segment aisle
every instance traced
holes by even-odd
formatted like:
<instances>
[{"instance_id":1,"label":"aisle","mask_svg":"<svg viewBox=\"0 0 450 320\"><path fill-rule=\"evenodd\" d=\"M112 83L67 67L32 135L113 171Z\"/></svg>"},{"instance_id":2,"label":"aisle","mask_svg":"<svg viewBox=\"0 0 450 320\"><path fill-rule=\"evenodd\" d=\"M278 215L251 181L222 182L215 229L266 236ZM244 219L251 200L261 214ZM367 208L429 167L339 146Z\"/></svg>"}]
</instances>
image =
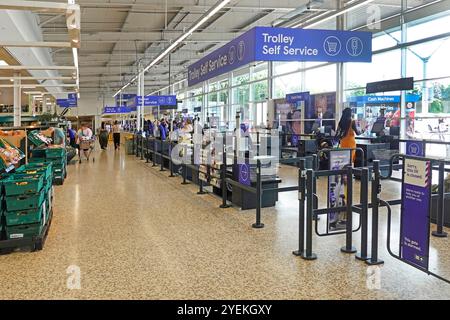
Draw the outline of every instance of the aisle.
<instances>
[{"instance_id":1,"label":"aisle","mask_svg":"<svg viewBox=\"0 0 450 320\"><path fill-rule=\"evenodd\" d=\"M197 299L281 299L434 298L449 297L450 287L388 257L382 252L387 264L382 269L381 290L368 290L366 283L366 266L349 256L340 253L338 249L342 243L342 237L314 239L319 261L307 262L293 256L290 252L297 247L297 212L294 194L275 209L264 210L263 218L267 228L255 231L250 226L254 219L254 211L242 212L232 208L226 210L218 209L219 199L211 195L197 196L195 186L181 186L181 178L168 178L167 172L162 173L131 156L110 151L97 151L95 162L70 165L67 179L63 186L56 187L56 194L53 224L44 250L36 253L20 252L0 257L0 299ZM79 267L81 274L81 290L70 290L67 285L70 274L66 273L69 266Z\"/></svg>"}]
</instances>

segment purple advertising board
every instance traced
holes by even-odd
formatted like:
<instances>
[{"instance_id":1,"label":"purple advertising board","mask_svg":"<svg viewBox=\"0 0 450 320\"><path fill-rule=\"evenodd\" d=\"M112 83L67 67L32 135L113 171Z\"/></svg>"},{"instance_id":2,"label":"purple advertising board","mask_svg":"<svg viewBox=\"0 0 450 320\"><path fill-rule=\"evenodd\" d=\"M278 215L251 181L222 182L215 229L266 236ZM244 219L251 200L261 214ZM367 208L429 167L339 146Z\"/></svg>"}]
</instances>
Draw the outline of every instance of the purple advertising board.
<instances>
[{"instance_id":1,"label":"purple advertising board","mask_svg":"<svg viewBox=\"0 0 450 320\"><path fill-rule=\"evenodd\" d=\"M402 194L400 240L400 258L421 269L428 270L429 262L429 245L430 223L431 195L431 163L430 161L405 158L403 173Z\"/></svg>"},{"instance_id":2,"label":"purple advertising board","mask_svg":"<svg viewBox=\"0 0 450 320\"><path fill-rule=\"evenodd\" d=\"M347 199L347 175L336 175L328 177L328 208L346 207ZM337 149L329 151L329 160L330 170L341 170L350 165L351 165L352 150L341 150ZM346 220L345 213L337 212L328 213L328 232L335 232L346 228Z\"/></svg>"},{"instance_id":3,"label":"purple advertising board","mask_svg":"<svg viewBox=\"0 0 450 320\"><path fill-rule=\"evenodd\" d=\"M250 168L249 164L240 164L239 167L239 183L240 183L244 185L250 186L251 184Z\"/></svg>"},{"instance_id":4,"label":"purple advertising board","mask_svg":"<svg viewBox=\"0 0 450 320\"><path fill-rule=\"evenodd\" d=\"M425 144L422 142L418 141L410 141L406 142L406 154L412 156L425 157Z\"/></svg>"}]
</instances>

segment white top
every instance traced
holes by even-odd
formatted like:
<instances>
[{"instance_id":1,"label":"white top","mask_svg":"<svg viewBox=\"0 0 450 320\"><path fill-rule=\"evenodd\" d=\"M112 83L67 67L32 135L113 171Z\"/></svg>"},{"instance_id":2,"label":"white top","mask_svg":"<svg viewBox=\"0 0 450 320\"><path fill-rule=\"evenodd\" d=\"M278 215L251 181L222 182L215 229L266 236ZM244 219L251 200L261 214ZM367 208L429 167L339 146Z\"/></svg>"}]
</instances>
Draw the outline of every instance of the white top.
<instances>
[{"instance_id":1,"label":"white top","mask_svg":"<svg viewBox=\"0 0 450 320\"><path fill-rule=\"evenodd\" d=\"M120 133L121 128L119 124L115 124L114 126L113 124L112 131L114 133Z\"/></svg>"},{"instance_id":2,"label":"white top","mask_svg":"<svg viewBox=\"0 0 450 320\"><path fill-rule=\"evenodd\" d=\"M91 139L93 137L93 133L91 129L89 128L85 128L87 129L80 129L77 134L79 140L82 139Z\"/></svg>"}]
</instances>

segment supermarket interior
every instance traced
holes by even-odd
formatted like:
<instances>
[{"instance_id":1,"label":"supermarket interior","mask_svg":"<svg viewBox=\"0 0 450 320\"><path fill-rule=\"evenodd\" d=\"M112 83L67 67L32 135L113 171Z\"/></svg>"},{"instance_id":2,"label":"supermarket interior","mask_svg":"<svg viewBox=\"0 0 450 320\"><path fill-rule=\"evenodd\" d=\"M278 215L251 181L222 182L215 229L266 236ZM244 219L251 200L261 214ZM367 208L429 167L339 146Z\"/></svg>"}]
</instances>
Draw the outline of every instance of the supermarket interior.
<instances>
[{"instance_id":1,"label":"supermarket interior","mask_svg":"<svg viewBox=\"0 0 450 320\"><path fill-rule=\"evenodd\" d=\"M0 0L0 300L450 300L450 63L450 0L58 0L52 1ZM205 309L186 309L177 314L201 314Z\"/></svg>"}]
</instances>

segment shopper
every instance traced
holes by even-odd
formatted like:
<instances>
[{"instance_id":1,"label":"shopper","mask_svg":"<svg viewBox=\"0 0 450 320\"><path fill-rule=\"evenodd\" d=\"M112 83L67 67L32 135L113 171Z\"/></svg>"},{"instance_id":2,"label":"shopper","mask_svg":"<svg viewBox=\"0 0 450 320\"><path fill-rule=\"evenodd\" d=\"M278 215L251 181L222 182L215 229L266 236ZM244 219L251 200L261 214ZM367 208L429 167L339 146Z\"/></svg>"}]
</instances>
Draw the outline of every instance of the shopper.
<instances>
[{"instance_id":1,"label":"shopper","mask_svg":"<svg viewBox=\"0 0 450 320\"><path fill-rule=\"evenodd\" d=\"M108 145L108 141L109 135L108 131L105 126L105 124L106 123L102 122L100 131L99 132L99 142L102 150L106 150Z\"/></svg>"},{"instance_id":2,"label":"shopper","mask_svg":"<svg viewBox=\"0 0 450 320\"><path fill-rule=\"evenodd\" d=\"M352 108L344 108L341 118L339 122L335 137L340 143L340 147L343 148L356 149L356 136L361 134L357 128L355 123L352 118ZM355 151L352 151L352 156L354 162L355 160Z\"/></svg>"},{"instance_id":3,"label":"shopper","mask_svg":"<svg viewBox=\"0 0 450 320\"><path fill-rule=\"evenodd\" d=\"M161 140L166 140L168 134L168 130L166 122L164 118L162 119L161 119L159 127L160 135Z\"/></svg>"},{"instance_id":4,"label":"shopper","mask_svg":"<svg viewBox=\"0 0 450 320\"><path fill-rule=\"evenodd\" d=\"M69 145L76 149L78 149L77 144L77 137L76 139L77 134L75 130L74 129L70 127L69 129L68 127L67 133L69 141Z\"/></svg>"},{"instance_id":5,"label":"shopper","mask_svg":"<svg viewBox=\"0 0 450 320\"><path fill-rule=\"evenodd\" d=\"M120 150L120 129L121 131L120 125L118 121L115 121L115 122L112 129L113 135L114 146L115 150Z\"/></svg>"},{"instance_id":6,"label":"shopper","mask_svg":"<svg viewBox=\"0 0 450 320\"><path fill-rule=\"evenodd\" d=\"M83 151L86 158L89 158L89 155L90 147L85 147L81 146L81 142L84 141L88 141L92 140L93 136L93 133L86 123L83 123L77 134L77 143L79 151L80 163L81 161L81 151ZM87 143L83 143L84 146L88 145Z\"/></svg>"}]
</instances>

